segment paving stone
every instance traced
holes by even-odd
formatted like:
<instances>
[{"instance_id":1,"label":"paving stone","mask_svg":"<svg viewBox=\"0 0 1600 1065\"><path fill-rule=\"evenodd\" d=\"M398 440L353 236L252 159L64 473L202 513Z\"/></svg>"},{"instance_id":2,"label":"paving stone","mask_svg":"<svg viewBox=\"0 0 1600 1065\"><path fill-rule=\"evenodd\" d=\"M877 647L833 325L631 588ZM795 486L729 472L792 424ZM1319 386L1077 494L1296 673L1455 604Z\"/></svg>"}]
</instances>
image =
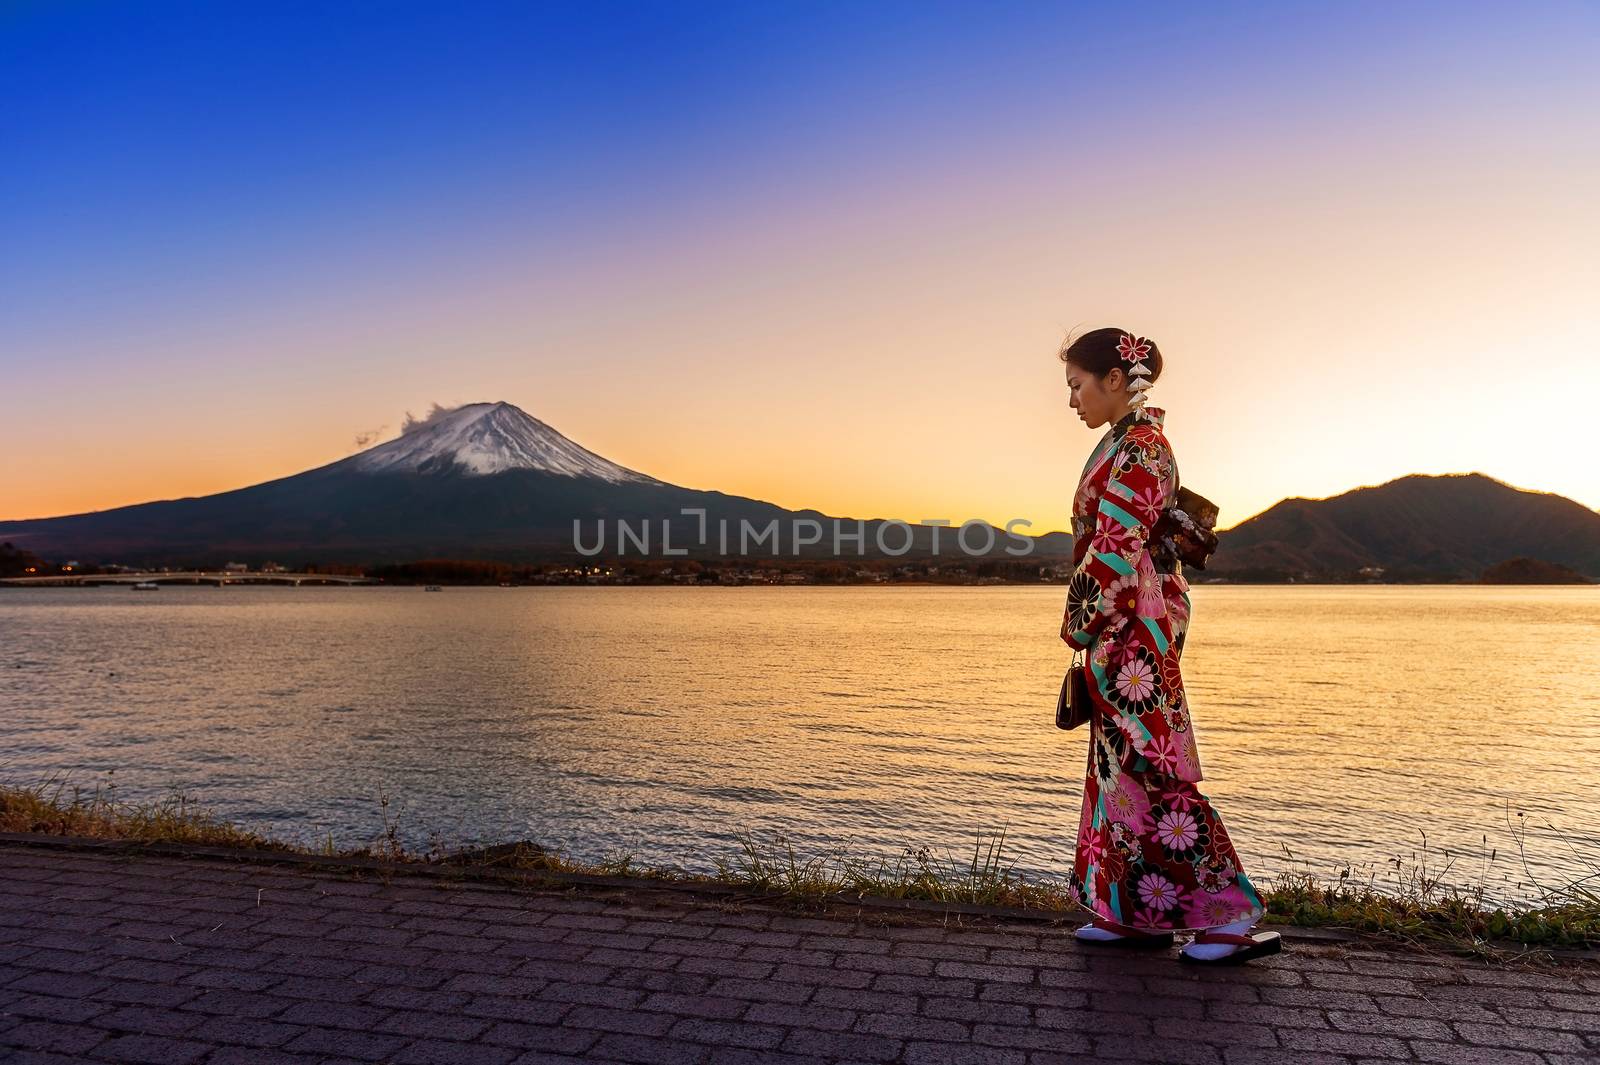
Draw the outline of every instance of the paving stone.
<instances>
[{"instance_id":1,"label":"paving stone","mask_svg":"<svg viewBox=\"0 0 1600 1065\"><path fill-rule=\"evenodd\" d=\"M930 996L923 1000L921 1011L924 1016L972 1022L984 1022L995 1025L1019 1026L1031 1024L1031 1012L1026 1005Z\"/></svg>"},{"instance_id":2,"label":"paving stone","mask_svg":"<svg viewBox=\"0 0 1600 1065\"><path fill-rule=\"evenodd\" d=\"M791 1032L779 1049L792 1053L809 1054L835 1059L845 1058L862 1061L890 1062L899 1060L903 1046L902 1040L868 1033L824 1031L811 1029L796 1029Z\"/></svg>"},{"instance_id":3,"label":"paving stone","mask_svg":"<svg viewBox=\"0 0 1600 1065\"><path fill-rule=\"evenodd\" d=\"M828 986L852 989L864 989L873 983L873 974L869 972L820 966L780 964L771 975L770 979L778 981L809 984L815 986Z\"/></svg>"},{"instance_id":4,"label":"paving stone","mask_svg":"<svg viewBox=\"0 0 1600 1065\"><path fill-rule=\"evenodd\" d=\"M976 1046L1005 1047L1030 1050L1062 1052L1069 1048L1086 1054L1092 1046L1090 1036L1082 1033L1072 1033L1035 1027L1030 1025L1001 1025L980 1023L973 1025L969 1040L950 1039L949 1042L967 1042Z\"/></svg>"},{"instance_id":5,"label":"paving stone","mask_svg":"<svg viewBox=\"0 0 1600 1065\"><path fill-rule=\"evenodd\" d=\"M835 964L840 954L835 951L806 950L796 947L777 947L746 946L737 948L737 952L719 956L735 957L752 962L769 962L780 965L787 964L820 967L829 967ZM661 939L651 948L656 950L679 951L684 944L680 941ZM712 941L710 945L720 948L730 945Z\"/></svg>"},{"instance_id":6,"label":"paving stone","mask_svg":"<svg viewBox=\"0 0 1600 1065\"><path fill-rule=\"evenodd\" d=\"M707 995L692 995L658 992L650 995L637 1005L639 1010L672 1013L681 1017L729 1020L744 1015L751 1003L745 999Z\"/></svg>"},{"instance_id":7,"label":"paving stone","mask_svg":"<svg viewBox=\"0 0 1600 1065\"><path fill-rule=\"evenodd\" d=\"M925 943L912 941L893 945L892 954L897 957L918 958L979 963L990 961L991 948L974 945L958 945L940 942Z\"/></svg>"},{"instance_id":8,"label":"paving stone","mask_svg":"<svg viewBox=\"0 0 1600 1065\"><path fill-rule=\"evenodd\" d=\"M676 1020L670 1014L650 1013L628 1009L618 1009L589 1005L575 1007L563 1017L562 1023L567 1026L638 1035L659 1036L667 1032Z\"/></svg>"},{"instance_id":9,"label":"paving stone","mask_svg":"<svg viewBox=\"0 0 1600 1065\"><path fill-rule=\"evenodd\" d=\"M1536 1052L1506 1048L1486 1048L1457 1043L1436 1043L1425 1041L1413 1041L1409 1044L1416 1060L1443 1065L1545 1065L1545 1058Z\"/></svg>"},{"instance_id":10,"label":"paving stone","mask_svg":"<svg viewBox=\"0 0 1600 1065\"><path fill-rule=\"evenodd\" d=\"M1202 1043L1179 1039L1125 1035L1104 1035L1094 1038L1094 1052L1099 1059L1150 1061L1157 1061L1169 1065L1223 1065L1222 1053L1218 1048Z\"/></svg>"},{"instance_id":11,"label":"paving stone","mask_svg":"<svg viewBox=\"0 0 1600 1065\"><path fill-rule=\"evenodd\" d=\"M677 1021L667 1034L670 1038L711 1045L763 1049L772 1049L782 1042L787 1030L780 1026L737 1021L717 1020L695 1017L686 1017Z\"/></svg>"},{"instance_id":12,"label":"paving stone","mask_svg":"<svg viewBox=\"0 0 1600 1065\"><path fill-rule=\"evenodd\" d=\"M334 1059L286 1053L276 1049L257 1047L221 1046L205 1059L205 1065L311 1065L315 1063L323 1065Z\"/></svg>"},{"instance_id":13,"label":"paving stone","mask_svg":"<svg viewBox=\"0 0 1600 1065\"><path fill-rule=\"evenodd\" d=\"M218 1017L196 1018L197 1023L182 1032L188 1038L212 1043L253 1047L277 1047L287 1043L306 1030L304 1026L243 1018Z\"/></svg>"},{"instance_id":14,"label":"paving stone","mask_svg":"<svg viewBox=\"0 0 1600 1065\"><path fill-rule=\"evenodd\" d=\"M89 1022L96 1028L131 1033L173 1035L185 1035L207 1022L207 1015L197 1013L142 1006L127 1006L113 1009L96 1016Z\"/></svg>"},{"instance_id":15,"label":"paving stone","mask_svg":"<svg viewBox=\"0 0 1600 1065\"><path fill-rule=\"evenodd\" d=\"M1405 1060L1410 1056L1404 1042L1392 1037L1339 1031L1327 1029L1285 1028L1278 1033L1282 1045L1287 1048L1323 1052L1333 1054L1354 1055Z\"/></svg>"},{"instance_id":16,"label":"paving stone","mask_svg":"<svg viewBox=\"0 0 1600 1065\"><path fill-rule=\"evenodd\" d=\"M588 1004L612 1007L632 1006L643 1000L647 993L639 989L622 988L612 985L600 984L564 983L556 981L541 989L536 998L545 1001L572 1004Z\"/></svg>"},{"instance_id":17,"label":"paving stone","mask_svg":"<svg viewBox=\"0 0 1600 1065\"><path fill-rule=\"evenodd\" d=\"M373 1029L392 1011L344 1002L301 1001L293 1004L275 1017L282 1022L330 1028L368 1031Z\"/></svg>"},{"instance_id":18,"label":"paving stone","mask_svg":"<svg viewBox=\"0 0 1600 1065\"><path fill-rule=\"evenodd\" d=\"M1026 1052L1017 1049L989 1046L914 1041L907 1044L902 1060L911 1065L1023 1065L1030 1060Z\"/></svg>"},{"instance_id":19,"label":"paving stone","mask_svg":"<svg viewBox=\"0 0 1600 1065\"><path fill-rule=\"evenodd\" d=\"M132 1034L110 1037L94 1046L93 1051L96 1058L109 1061L143 1063L150 1065L189 1065L210 1055L215 1048L211 1044L150 1035Z\"/></svg>"},{"instance_id":20,"label":"paving stone","mask_svg":"<svg viewBox=\"0 0 1600 1065\"><path fill-rule=\"evenodd\" d=\"M928 1040L958 1042L968 1041L971 1036L971 1026L963 1022L903 1014L872 1014L861 1015L851 1030L906 1040Z\"/></svg>"},{"instance_id":21,"label":"paving stone","mask_svg":"<svg viewBox=\"0 0 1600 1065\"><path fill-rule=\"evenodd\" d=\"M898 1012L915 1013L918 1009L918 999L917 995L871 990L852 990L827 987L815 989L809 1003L813 1005L849 1009L870 1010L880 1012ZM929 991L930 994L943 994L937 991Z\"/></svg>"},{"instance_id":22,"label":"paving stone","mask_svg":"<svg viewBox=\"0 0 1600 1065\"><path fill-rule=\"evenodd\" d=\"M1348 1065L1351 1059L1341 1056L1296 1050L1288 1050L1254 1047L1229 1047L1224 1050L1225 1065Z\"/></svg>"},{"instance_id":23,"label":"paving stone","mask_svg":"<svg viewBox=\"0 0 1600 1065\"><path fill-rule=\"evenodd\" d=\"M80 974L30 971L4 984L7 989L65 998L85 998L114 985L114 980Z\"/></svg>"},{"instance_id":24,"label":"paving stone","mask_svg":"<svg viewBox=\"0 0 1600 1065\"><path fill-rule=\"evenodd\" d=\"M1567 1010L1581 1012L1600 1012L1600 988L1586 993L1581 991L1575 994L1543 992L1540 996L1549 1007L1559 1010Z\"/></svg>"},{"instance_id":25,"label":"paving stone","mask_svg":"<svg viewBox=\"0 0 1600 1065\"><path fill-rule=\"evenodd\" d=\"M1160 1018L1187 1018L1198 1019L1203 1016L1205 1002L1197 997L1166 996L1151 994L1131 995L1124 993L1092 993L1088 996L1091 1009L1110 1013L1121 1012L1137 1012Z\"/></svg>"},{"instance_id":26,"label":"paving stone","mask_svg":"<svg viewBox=\"0 0 1600 1065\"><path fill-rule=\"evenodd\" d=\"M101 954L43 948L34 950L26 956L25 968L62 973L85 973L103 969L111 965L119 964Z\"/></svg>"},{"instance_id":27,"label":"paving stone","mask_svg":"<svg viewBox=\"0 0 1600 1065\"><path fill-rule=\"evenodd\" d=\"M1041 1027L1076 1032L1121 1035L1153 1035L1153 1018L1142 1014L1130 1013L1102 1013L1085 1009L1067 1010L1041 1006L1035 1009L1035 1023Z\"/></svg>"},{"instance_id":28,"label":"paving stone","mask_svg":"<svg viewBox=\"0 0 1600 1065\"><path fill-rule=\"evenodd\" d=\"M611 1033L601 1038L591 1049L590 1054L597 1059L653 1065L702 1065L710 1056L712 1048L705 1045L675 1040L649 1038L640 1036Z\"/></svg>"},{"instance_id":29,"label":"paving stone","mask_svg":"<svg viewBox=\"0 0 1600 1065\"><path fill-rule=\"evenodd\" d=\"M1326 1015L1334 1028L1344 1031L1389 1035L1399 1038L1414 1038L1444 1040L1448 1041L1454 1037L1448 1025L1438 1021L1423 1018L1330 1010Z\"/></svg>"},{"instance_id":30,"label":"paving stone","mask_svg":"<svg viewBox=\"0 0 1600 1065\"><path fill-rule=\"evenodd\" d=\"M0 1034L0 1045L25 1049L65 1054L82 1054L110 1037L110 1033L100 1029L56 1022L34 1020L15 1025Z\"/></svg>"},{"instance_id":31,"label":"paving stone","mask_svg":"<svg viewBox=\"0 0 1600 1065\"><path fill-rule=\"evenodd\" d=\"M942 961L935 964L935 974L945 977L1027 984L1033 983L1037 973L1031 968L1016 966L999 966L995 965Z\"/></svg>"},{"instance_id":32,"label":"paving stone","mask_svg":"<svg viewBox=\"0 0 1600 1065\"><path fill-rule=\"evenodd\" d=\"M136 980L122 979L93 993L94 998L107 1002L176 1008L205 994L205 989L179 984L165 984Z\"/></svg>"},{"instance_id":33,"label":"paving stone","mask_svg":"<svg viewBox=\"0 0 1600 1065\"><path fill-rule=\"evenodd\" d=\"M676 966L678 971L755 980L763 979L776 969L775 963L725 957L706 957L692 955L681 957Z\"/></svg>"},{"instance_id":34,"label":"paving stone","mask_svg":"<svg viewBox=\"0 0 1600 1065\"><path fill-rule=\"evenodd\" d=\"M1249 1046L1272 1048L1280 1045L1275 1030L1265 1025L1180 1018L1159 1017L1154 1020L1155 1035L1169 1039L1187 1039L1206 1043L1220 1047Z\"/></svg>"},{"instance_id":35,"label":"paving stone","mask_svg":"<svg viewBox=\"0 0 1600 1065\"><path fill-rule=\"evenodd\" d=\"M563 1053L579 1053L590 1047L605 1034L599 1031L550 1025L508 1022L496 1023L482 1035L478 1042L491 1045Z\"/></svg>"},{"instance_id":36,"label":"paving stone","mask_svg":"<svg viewBox=\"0 0 1600 1065\"><path fill-rule=\"evenodd\" d=\"M464 1041L473 1040L491 1026L492 1022L484 1018L437 1012L421 1009L408 1009L388 1015L377 1023L374 1030L401 1035L408 1035L424 1038Z\"/></svg>"},{"instance_id":37,"label":"paving stone","mask_svg":"<svg viewBox=\"0 0 1600 1065\"><path fill-rule=\"evenodd\" d=\"M710 1051L709 1065L829 1065L826 1059L805 1054L785 1054L781 1051L756 1051L750 1047L732 1046L717 1046Z\"/></svg>"},{"instance_id":38,"label":"paving stone","mask_svg":"<svg viewBox=\"0 0 1600 1065\"><path fill-rule=\"evenodd\" d=\"M95 1017L112 1012L116 1009L113 1005L84 999L66 998L44 995L19 994L13 999L0 1006L0 1014L9 1014L25 1018L83 1023Z\"/></svg>"},{"instance_id":39,"label":"paving stone","mask_svg":"<svg viewBox=\"0 0 1600 1065\"><path fill-rule=\"evenodd\" d=\"M1206 1016L1214 1020L1230 1023L1262 1024L1278 1029L1297 1028L1325 1029L1332 1026L1322 1010L1305 1007L1278 1006L1264 1003L1259 1004L1224 1002L1208 1002L1206 1006Z\"/></svg>"},{"instance_id":40,"label":"paving stone","mask_svg":"<svg viewBox=\"0 0 1600 1065\"><path fill-rule=\"evenodd\" d=\"M183 1004L180 1009L197 1013L249 1017L260 1019L279 1014L291 1007L298 1004L298 1000L279 998L270 994L227 990L208 990L203 994Z\"/></svg>"},{"instance_id":41,"label":"paving stone","mask_svg":"<svg viewBox=\"0 0 1600 1065\"><path fill-rule=\"evenodd\" d=\"M987 985L979 990L977 1001L981 1003L1011 1003L1038 1006L1048 1006L1060 1009L1080 1009L1086 1007L1088 1002L1088 993L1051 987L1029 986L1010 984Z\"/></svg>"},{"instance_id":42,"label":"paving stone","mask_svg":"<svg viewBox=\"0 0 1600 1065\"><path fill-rule=\"evenodd\" d=\"M754 1003L744 1014L744 1020L787 1027L842 1031L847 1030L853 1026L859 1014L852 1010L812 1004L800 1005L785 1003Z\"/></svg>"},{"instance_id":43,"label":"paving stone","mask_svg":"<svg viewBox=\"0 0 1600 1065\"><path fill-rule=\"evenodd\" d=\"M411 1040L403 1037L332 1028L313 1028L296 1037L281 1048L285 1051L334 1055L368 1061L387 1060Z\"/></svg>"},{"instance_id":44,"label":"paving stone","mask_svg":"<svg viewBox=\"0 0 1600 1065\"><path fill-rule=\"evenodd\" d=\"M798 1004L810 998L814 989L806 985L737 978L719 979L710 986L709 993L733 998Z\"/></svg>"},{"instance_id":45,"label":"paving stone","mask_svg":"<svg viewBox=\"0 0 1600 1065\"><path fill-rule=\"evenodd\" d=\"M1587 1046L1579 1036L1570 1032L1506 1025L1490 1025L1465 1022L1458 1022L1455 1026L1456 1031L1469 1042L1477 1046L1526 1048L1533 1050L1559 1052L1572 1052L1584 1050Z\"/></svg>"},{"instance_id":46,"label":"paving stone","mask_svg":"<svg viewBox=\"0 0 1600 1065\"><path fill-rule=\"evenodd\" d=\"M1514 1007L1506 1008L1500 1011L1509 1022L1520 1027L1594 1034L1600 1034L1600 996L1596 996L1591 1003L1593 1008L1587 1012L1578 1012L1547 1010L1533 1010Z\"/></svg>"},{"instance_id":47,"label":"paving stone","mask_svg":"<svg viewBox=\"0 0 1600 1065\"><path fill-rule=\"evenodd\" d=\"M505 1065L519 1056L519 1051L511 1048L488 1046L482 1044L429 1039L422 1039L408 1045L385 1060L396 1065Z\"/></svg>"}]
</instances>

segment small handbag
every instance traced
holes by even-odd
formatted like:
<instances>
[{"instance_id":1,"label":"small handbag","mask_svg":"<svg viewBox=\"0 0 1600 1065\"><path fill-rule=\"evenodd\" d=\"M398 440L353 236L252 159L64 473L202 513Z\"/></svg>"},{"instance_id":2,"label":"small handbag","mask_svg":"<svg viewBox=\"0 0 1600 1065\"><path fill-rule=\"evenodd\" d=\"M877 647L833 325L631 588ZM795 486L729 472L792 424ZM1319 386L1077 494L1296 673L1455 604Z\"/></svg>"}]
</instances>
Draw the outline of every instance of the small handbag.
<instances>
[{"instance_id":1,"label":"small handbag","mask_svg":"<svg viewBox=\"0 0 1600 1065\"><path fill-rule=\"evenodd\" d=\"M1056 711L1056 726L1062 729L1073 729L1086 723L1090 718L1091 706L1087 675L1080 658L1080 652L1076 652L1063 681Z\"/></svg>"}]
</instances>

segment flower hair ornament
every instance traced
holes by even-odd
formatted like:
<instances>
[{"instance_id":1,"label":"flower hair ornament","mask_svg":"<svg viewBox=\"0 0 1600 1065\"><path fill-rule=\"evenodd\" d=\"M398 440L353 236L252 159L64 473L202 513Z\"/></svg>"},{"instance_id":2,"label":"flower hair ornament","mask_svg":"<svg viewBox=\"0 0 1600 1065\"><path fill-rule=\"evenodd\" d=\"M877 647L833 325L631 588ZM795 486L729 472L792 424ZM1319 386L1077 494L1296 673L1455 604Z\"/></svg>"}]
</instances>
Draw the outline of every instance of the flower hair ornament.
<instances>
[{"instance_id":1,"label":"flower hair ornament","mask_svg":"<svg viewBox=\"0 0 1600 1065\"><path fill-rule=\"evenodd\" d=\"M1146 400L1146 392L1153 384L1150 374L1150 369L1145 360L1153 348L1147 339L1123 333L1118 341L1118 353L1123 362L1130 364L1126 371L1129 378L1128 390L1133 394L1130 400L1130 409L1141 410Z\"/></svg>"}]
</instances>

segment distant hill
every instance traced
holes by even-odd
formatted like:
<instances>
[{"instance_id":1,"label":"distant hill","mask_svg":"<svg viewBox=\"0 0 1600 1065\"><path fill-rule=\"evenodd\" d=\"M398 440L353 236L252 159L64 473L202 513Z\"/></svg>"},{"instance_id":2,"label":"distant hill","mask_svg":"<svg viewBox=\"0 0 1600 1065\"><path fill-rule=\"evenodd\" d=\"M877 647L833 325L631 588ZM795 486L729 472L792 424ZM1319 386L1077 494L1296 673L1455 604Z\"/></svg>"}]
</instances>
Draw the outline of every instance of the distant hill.
<instances>
[{"instance_id":1,"label":"distant hill","mask_svg":"<svg viewBox=\"0 0 1600 1065\"><path fill-rule=\"evenodd\" d=\"M1562 566L1591 577L1600 576L1600 513L1559 495L1522 490L1478 473L1440 476L1413 475L1325 499L1289 498L1224 533L1208 574L1246 580L1355 580L1381 569L1383 580L1476 580L1487 568L1517 557Z\"/></svg>"},{"instance_id":2,"label":"distant hill","mask_svg":"<svg viewBox=\"0 0 1600 1065\"><path fill-rule=\"evenodd\" d=\"M1480 578L1483 584L1588 584L1594 582L1569 567L1527 558L1515 558L1497 564L1486 569Z\"/></svg>"}]
</instances>

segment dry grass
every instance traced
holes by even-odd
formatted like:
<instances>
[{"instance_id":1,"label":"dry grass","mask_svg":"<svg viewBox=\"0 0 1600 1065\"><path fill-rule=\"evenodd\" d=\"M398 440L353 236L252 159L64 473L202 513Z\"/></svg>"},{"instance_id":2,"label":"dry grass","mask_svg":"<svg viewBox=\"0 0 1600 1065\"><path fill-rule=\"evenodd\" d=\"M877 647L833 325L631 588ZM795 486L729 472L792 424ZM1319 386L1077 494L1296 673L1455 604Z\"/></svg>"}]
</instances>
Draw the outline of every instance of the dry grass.
<instances>
[{"instance_id":1,"label":"dry grass","mask_svg":"<svg viewBox=\"0 0 1600 1065\"><path fill-rule=\"evenodd\" d=\"M936 855L927 847L906 847L894 861L855 858L841 848L803 855L782 831L763 842L747 831L736 833L738 848L733 854L712 856L713 876L668 867L637 865L627 854L602 862L580 862L527 841L467 849L451 848L436 837L424 852L407 850L391 813L389 796L379 797L385 831L376 843L338 849L330 835L314 846L268 838L215 817L179 790L155 803L119 801L114 782L84 790L53 778L36 785L0 785L0 831L208 845L388 861L629 876L681 884L717 882L807 903L841 894L1070 911L1076 906L1066 881L1023 877L1004 858L1005 831L985 842L982 833L970 856ZM1341 927L1487 957L1544 947L1600 948L1600 868L1592 868L1568 884L1543 889L1535 902L1519 905L1490 903L1482 876L1471 890L1446 886L1453 859L1440 863L1429 854L1425 845L1408 863L1396 859L1393 878L1381 885L1375 873L1362 880L1346 868L1338 877L1321 879L1300 868L1282 873L1262 892L1273 920L1305 926ZM1520 850L1527 827L1519 821L1511 825Z\"/></svg>"}]
</instances>

